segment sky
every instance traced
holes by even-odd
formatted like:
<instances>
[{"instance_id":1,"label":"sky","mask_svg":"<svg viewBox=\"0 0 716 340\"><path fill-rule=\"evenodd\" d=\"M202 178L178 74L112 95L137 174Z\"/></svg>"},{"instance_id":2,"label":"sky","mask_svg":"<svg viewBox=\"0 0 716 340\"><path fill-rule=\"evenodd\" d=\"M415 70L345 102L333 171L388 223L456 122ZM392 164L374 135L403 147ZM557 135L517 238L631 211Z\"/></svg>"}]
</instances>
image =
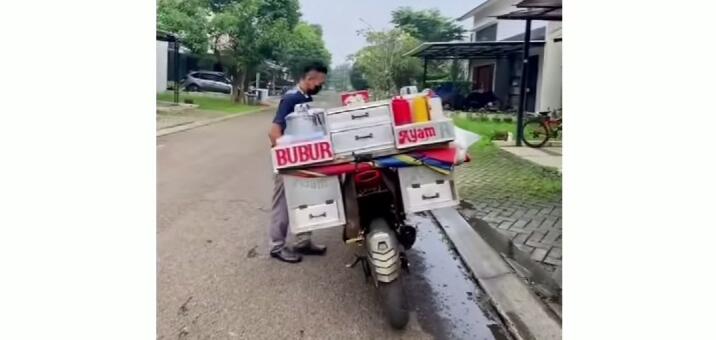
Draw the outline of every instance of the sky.
<instances>
[{"instance_id":1,"label":"sky","mask_svg":"<svg viewBox=\"0 0 716 340\"><path fill-rule=\"evenodd\" d=\"M378 30L391 28L390 20L392 11L402 6L408 6L414 9L426 9L435 8L439 9L442 15L451 18L457 18L486 0L359 0L300 0L302 19L310 23L320 24L323 28L323 36L326 46L332 55L332 66L345 62L347 56L356 52L366 44L364 38L357 35L356 31L369 27ZM471 19L460 22L466 29L471 27Z\"/></svg>"}]
</instances>

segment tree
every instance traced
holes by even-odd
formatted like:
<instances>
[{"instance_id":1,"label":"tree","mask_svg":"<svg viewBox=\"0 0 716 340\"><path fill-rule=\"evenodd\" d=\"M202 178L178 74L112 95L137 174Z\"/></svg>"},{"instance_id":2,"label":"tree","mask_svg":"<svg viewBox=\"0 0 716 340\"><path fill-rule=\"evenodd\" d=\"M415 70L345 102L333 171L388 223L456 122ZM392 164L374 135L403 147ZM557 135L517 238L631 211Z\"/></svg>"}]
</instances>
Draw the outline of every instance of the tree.
<instances>
[{"instance_id":1,"label":"tree","mask_svg":"<svg viewBox=\"0 0 716 340\"><path fill-rule=\"evenodd\" d=\"M391 13L392 18L391 22L398 28L400 28L418 40L425 42L448 41L462 40L465 30L455 20L442 16L438 9L422 10L414 10L408 7L401 7ZM454 82L460 73L459 72L460 66L457 60L450 62L435 60L428 61L426 77L432 79L449 79Z\"/></svg>"},{"instance_id":2,"label":"tree","mask_svg":"<svg viewBox=\"0 0 716 340\"><path fill-rule=\"evenodd\" d=\"M418 46L420 42L416 39L401 29L394 29L387 31L364 31L363 33L369 45L361 49L356 55L356 62L361 66L368 83L378 98L383 98L397 92L399 87L414 84L420 75L422 67L419 59L414 57L407 57L403 55Z\"/></svg>"},{"instance_id":3,"label":"tree","mask_svg":"<svg viewBox=\"0 0 716 340\"><path fill-rule=\"evenodd\" d=\"M201 58L207 54L210 46L216 60L221 64L225 72L232 76L232 95L235 101L243 100L243 92L248 84L248 75L262 71L265 61L273 61L291 68L294 75L298 74L302 64L307 60L320 60L330 65L330 54L325 47L322 38L322 30L320 26L300 22L299 0L159 0L157 12L158 29L178 34L185 45Z\"/></svg>"},{"instance_id":4,"label":"tree","mask_svg":"<svg viewBox=\"0 0 716 340\"><path fill-rule=\"evenodd\" d=\"M424 42L447 41L462 40L465 30L453 20L441 15L438 9L422 10L414 10L408 7L401 7L391 13L392 18L391 22L397 27L402 29L415 38Z\"/></svg>"},{"instance_id":5,"label":"tree","mask_svg":"<svg viewBox=\"0 0 716 340\"><path fill-rule=\"evenodd\" d=\"M247 81L247 75L256 70L259 65L265 60L275 58L280 50L285 47L289 29L288 21L284 18L278 18L270 16L262 16L260 11L265 2L261 0L243 0L225 5L222 11L216 14L211 20L212 34L216 42L215 49L233 77L232 88L232 94L235 101L243 101L243 94Z\"/></svg>"},{"instance_id":6,"label":"tree","mask_svg":"<svg viewBox=\"0 0 716 340\"><path fill-rule=\"evenodd\" d=\"M345 63L332 68L328 75L327 84L328 86L333 88L338 91L347 91L351 89L350 84L350 80L351 64Z\"/></svg>"},{"instance_id":7,"label":"tree","mask_svg":"<svg viewBox=\"0 0 716 340\"><path fill-rule=\"evenodd\" d=\"M365 77L362 66L355 61L351 68L350 73L350 81L351 85L354 90L364 90L369 88L368 82Z\"/></svg>"},{"instance_id":8,"label":"tree","mask_svg":"<svg viewBox=\"0 0 716 340\"><path fill-rule=\"evenodd\" d=\"M285 51L281 54L279 61L288 67L290 75L295 79L299 78L304 67L308 62L319 61L326 65L330 65L331 59L331 54L326 48L322 36L322 29L320 25L310 24L303 22L299 22L292 32L287 44Z\"/></svg>"},{"instance_id":9,"label":"tree","mask_svg":"<svg viewBox=\"0 0 716 340\"><path fill-rule=\"evenodd\" d=\"M208 17L210 13L207 0L159 0L157 11L157 23L158 29L178 35L182 44L191 50L194 54L205 54L209 45L207 39L209 30Z\"/></svg>"}]
</instances>

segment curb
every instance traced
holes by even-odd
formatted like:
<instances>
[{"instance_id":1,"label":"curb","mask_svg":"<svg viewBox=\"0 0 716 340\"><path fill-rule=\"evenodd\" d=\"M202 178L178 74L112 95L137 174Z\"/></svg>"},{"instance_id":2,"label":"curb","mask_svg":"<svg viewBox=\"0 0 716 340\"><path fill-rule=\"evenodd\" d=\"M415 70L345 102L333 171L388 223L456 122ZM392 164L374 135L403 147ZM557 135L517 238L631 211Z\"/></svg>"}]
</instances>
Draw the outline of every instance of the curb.
<instances>
[{"instance_id":1,"label":"curb","mask_svg":"<svg viewBox=\"0 0 716 340\"><path fill-rule=\"evenodd\" d=\"M260 109L238 113L211 119L193 122L185 124L181 124L157 130L157 137L163 136L188 130L199 127L208 125L230 119L242 116L259 112L264 110L264 108Z\"/></svg>"},{"instance_id":2,"label":"curb","mask_svg":"<svg viewBox=\"0 0 716 340\"><path fill-rule=\"evenodd\" d=\"M458 253L482 288L490 298L492 304L503 319L509 330L516 339L521 340L538 339L542 340L561 339L561 324L511 267L468 223L454 208L443 208L430 211L432 215L448 237Z\"/></svg>"}]
</instances>

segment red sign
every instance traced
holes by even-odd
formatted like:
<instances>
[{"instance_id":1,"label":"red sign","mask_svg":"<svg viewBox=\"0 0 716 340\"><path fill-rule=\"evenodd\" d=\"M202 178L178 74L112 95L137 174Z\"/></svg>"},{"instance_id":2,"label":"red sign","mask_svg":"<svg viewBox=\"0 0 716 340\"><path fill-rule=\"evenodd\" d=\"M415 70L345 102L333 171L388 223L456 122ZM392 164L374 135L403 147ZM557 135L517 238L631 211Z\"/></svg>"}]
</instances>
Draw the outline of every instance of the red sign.
<instances>
[{"instance_id":1,"label":"red sign","mask_svg":"<svg viewBox=\"0 0 716 340\"><path fill-rule=\"evenodd\" d=\"M399 131L399 137L398 145L411 144L421 142L426 140L430 140L431 138L436 136L435 127L417 127Z\"/></svg>"},{"instance_id":2,"label":"red sign","mask_svg":"<svg viewBox=\"0 0 716 340\"><path fill-rule=\"evenodd\" d=\"M455 136L454 126L452 120L439 120L435 121L430 121L397 126L393 129L397 148L400 149L421 145L448 142L453 140Z\"/></svg>"},{"instance_id":3,"label":"red sign","mask_svg":"<svg viewBox=\"0 0 716 340\"><path fill-rule=\"evenodd\" d=\"M322 139L320 140L274 147L272 150L272 157L274 169L279 169L329 161L334 159L333 147L329 139Z\"/></svg>"},{"instance_id":4,"label":"red sign","mask_svg":"<svg viewBox=\"0 0 716 340\"><path fill-rule=\"evenodd\" d=\"M341 99L343 106L354 104L366 103L370 101L369 91L365 90L360 91L348 92L341 93Z\"/></svg>"}]
</instances>

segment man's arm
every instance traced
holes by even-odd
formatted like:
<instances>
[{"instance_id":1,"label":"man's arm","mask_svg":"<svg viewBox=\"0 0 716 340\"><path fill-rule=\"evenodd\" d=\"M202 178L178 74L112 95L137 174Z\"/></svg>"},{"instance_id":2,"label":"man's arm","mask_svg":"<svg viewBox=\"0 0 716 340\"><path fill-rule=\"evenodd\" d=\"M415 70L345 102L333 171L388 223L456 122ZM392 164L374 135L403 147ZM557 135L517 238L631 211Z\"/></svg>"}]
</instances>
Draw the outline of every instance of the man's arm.
<instances>
[{"instance_id":1,"label":"man's arm","mask_svg":"<svg viewBox=\"0 0 716 340\"><path fill-rule=\"evenodd\" d=\"M280 102L277 109L276 114L274 118L268 134L272 148L276 145L276 140L283 135L282 130L282 125L285 124L285 117L293 111L293 101L289 98L284 97Z\"/></svg>"},{"instance_id":2,"label":"man's arm","mask_svg":"<svg viewBox=\"0 0 716 340\"><path fill-rule=\"evenodd\" d=\"M271 146L272 147L276 146L276 142L278 138L282 136L281 127L281 126L275 123L272 123L271 127L268 134L270 140Z\"/></svg>"}]
</instances>

